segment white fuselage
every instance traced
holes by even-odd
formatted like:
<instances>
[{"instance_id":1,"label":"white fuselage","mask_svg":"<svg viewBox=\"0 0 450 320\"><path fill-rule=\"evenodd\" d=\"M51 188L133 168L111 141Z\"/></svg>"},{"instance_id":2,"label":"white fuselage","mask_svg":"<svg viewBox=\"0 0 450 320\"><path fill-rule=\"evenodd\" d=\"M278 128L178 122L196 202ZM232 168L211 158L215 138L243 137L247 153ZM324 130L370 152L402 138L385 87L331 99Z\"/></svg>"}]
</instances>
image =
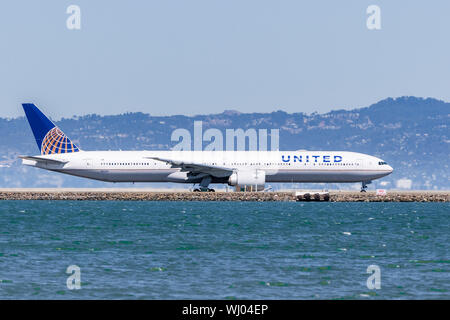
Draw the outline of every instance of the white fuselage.
<instances>
[{"instance_id":1,"label":"white fuselage","mask_svg":"<svg viewBox=\"0 0 450 320\"><path fill-rule=\"evenodd\" d=\"M66 162L61 164L52 162L44 163L31 160L23 160L24 164L77 176L109 182L163 182L198 183L200 178L189 174L185 171L163 161L155 160L150 158L169 158L184 162L193 162L209 166L230 168L234 171L260 170L265 172L265 182L362 182L369 181L383 177L391 173L394 169L378 158L360 153L337 151L82 151L80 152L39 156L43 158L54 159ZM229 175L221 177L217 176L212 178L212 183L227 183Z\"/></svg>"}]
</instances>

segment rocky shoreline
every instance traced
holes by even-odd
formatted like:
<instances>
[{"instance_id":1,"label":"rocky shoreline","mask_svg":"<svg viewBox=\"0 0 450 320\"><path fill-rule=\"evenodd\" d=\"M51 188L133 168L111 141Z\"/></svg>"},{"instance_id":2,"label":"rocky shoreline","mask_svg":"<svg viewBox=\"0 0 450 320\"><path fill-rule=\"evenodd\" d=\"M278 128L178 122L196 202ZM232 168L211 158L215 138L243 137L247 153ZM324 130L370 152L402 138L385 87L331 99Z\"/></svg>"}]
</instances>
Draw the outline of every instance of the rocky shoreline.
<instances>
[{"instance_id":1,"label":"rocky shoreline","mask_svg":"<svg viewBox=\"0 0 450 320\"><path fill-rule=\"evenodd\" d=\"M294 192L188 192L171 192L139 191L40 191L30 191L23 190L19 191L0 191L0 200L63 200L86 201L257 201L298 201ZM444 191L419 191L409 192L395 191L389 192L384 196L378 196L373 192L362 193L356 192L343 191L341 192L330 192L327 201L334 202L450 202L450 192ZM314 196L314 191L310 193Z\"/></svg>"}]
</instances>

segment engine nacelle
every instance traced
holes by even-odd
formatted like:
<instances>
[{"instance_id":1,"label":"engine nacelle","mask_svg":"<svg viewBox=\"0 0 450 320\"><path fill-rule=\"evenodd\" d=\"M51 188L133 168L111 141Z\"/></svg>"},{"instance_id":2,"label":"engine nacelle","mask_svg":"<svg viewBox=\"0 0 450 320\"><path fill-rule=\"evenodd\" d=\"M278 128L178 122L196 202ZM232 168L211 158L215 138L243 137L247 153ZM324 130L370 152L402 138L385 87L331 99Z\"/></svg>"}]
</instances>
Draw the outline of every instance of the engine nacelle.
<instances>
[{"instance_id":1,"label":"engine nacelle","mask_svg":"<svg viewBox=\"0 0 450 320\"><path fill-rule=\"evenodd\" d=\"M234 172L229 178L227 183L231 186L250 187L254 190L255 186L257 190L263 190L264 188L266 175L264 170L239 170Z\"/></svg>"}]
</instances>

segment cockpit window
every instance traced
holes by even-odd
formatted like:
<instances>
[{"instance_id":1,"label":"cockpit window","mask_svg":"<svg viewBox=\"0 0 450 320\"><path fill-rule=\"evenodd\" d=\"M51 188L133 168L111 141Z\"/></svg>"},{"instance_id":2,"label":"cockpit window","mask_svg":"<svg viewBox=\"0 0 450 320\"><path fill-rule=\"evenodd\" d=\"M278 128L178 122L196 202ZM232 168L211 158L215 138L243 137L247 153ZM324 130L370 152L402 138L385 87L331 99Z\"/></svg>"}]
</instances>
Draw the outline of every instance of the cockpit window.
<instances>
[{"instance_id":1,"label":"cockpit window","mask_svg":"<svg viewBox=\"0 0 450 320\"><path fill-rule=\"evenodd\" d=\"M383 161L378 162L379 165L387 165L387 162Z\"/></svg>"}]
</instances>

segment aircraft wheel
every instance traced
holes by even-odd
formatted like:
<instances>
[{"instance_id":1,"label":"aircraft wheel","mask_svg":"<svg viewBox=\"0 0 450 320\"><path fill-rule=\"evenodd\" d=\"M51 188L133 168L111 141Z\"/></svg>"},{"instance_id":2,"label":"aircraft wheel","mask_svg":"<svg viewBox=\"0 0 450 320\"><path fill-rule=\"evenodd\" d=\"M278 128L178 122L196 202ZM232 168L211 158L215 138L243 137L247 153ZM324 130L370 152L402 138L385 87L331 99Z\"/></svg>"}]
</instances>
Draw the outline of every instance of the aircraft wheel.
<instances>
[{"instance_id":1,"label":"aircraft wheel","mask_svg":"<svg viewBox=\"0 0 450 320\"><path fill-rule=\"evenodd\" d=\"M194 192L200 192L200 189L197 188L192 191Z\"/></svg>"}]
</instances>

